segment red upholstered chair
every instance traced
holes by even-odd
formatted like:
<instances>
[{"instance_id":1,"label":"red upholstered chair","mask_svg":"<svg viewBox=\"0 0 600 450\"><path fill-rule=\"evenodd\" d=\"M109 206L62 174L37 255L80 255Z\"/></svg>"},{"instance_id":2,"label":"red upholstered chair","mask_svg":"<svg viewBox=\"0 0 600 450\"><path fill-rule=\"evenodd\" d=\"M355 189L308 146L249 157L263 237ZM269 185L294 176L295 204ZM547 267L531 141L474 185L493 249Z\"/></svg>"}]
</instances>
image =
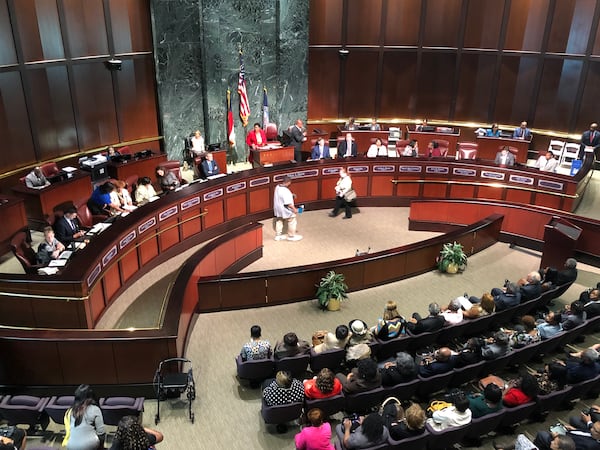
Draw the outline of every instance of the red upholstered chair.
<instances>
[{"instance_id":1,"label":"red upholstered chair","mask_svg":"<svg viewBox=\"0 0 600 450\"><path fill-rule=\"evenodd\" d=\"M510 146L504 145L502 145L498 147L498 150L499 152L506 148L510 151L509 152L513 154L515 158L515 162L516 160L519 152L518 148Z\"/></svg>"},{"instance_id":2,"label":"red upholstered chair","mask_svg":"<svg viewBox=\"0 0 600 450\"><path fill-rule=\"evenodd\" d=\"M40 168L45 177L47 178L55 176L59 174L60 170L55 162L49 162L40 166Z\"/></svg>"},{"instance_id":3,"label":"red upholstered chair","mask_svg":"<svg viewBox=\"0 0 600 450\"><path fill-rule=\"evenodd\" d=\"M445 157L448 155L449 143L449 141L445 140L437 139L435 141L438 143L438 147L437 152L440 155L436 155L435 149L434 148L433 156L438 156Z\"/></svg>"},{"instance_id":4,"label":"red upholstered chair","mask_svg":"<svg viewBox=\"0 0 600 450\"><path fill-rule=\"evenodd\" d=\"M91 228L94 224L102 222L108 217L104 215L93 215L89 209L86 198L76 204L77 213L77 217L82 228Z\"/></svg>"},{"instance_id":5,"label":"red upholstered chair","mask_svg":"<svg viewBox=\"0 0 600 450\"><path fill-rule=\"evenodd\" d=\"M436 127L435 130L438 133L453 133L454 131L455 130L451 127Z\"/></svg>"},{"instance_id":6,"label":"red upholstered chair","mask_svg":"<svg viewBox=\"0 0 600 450\"><path fill-rule=\"evenodd\" d=\"M371 138L370 141L371 144L375 144L375 143L377 139L381 139L383 145L386 146L388 145L388 141L387 139L377 138Z\"/></svg>"},{"instance_id":7,"label":"red upholstered chair","mask_svg":"<svg viewBox=\"0 0 600 450\"><path fill-rule=\"evenodd\" d=\"M125 181L127 185L127 188L130 194L133 192L135 184L136 186L139 178L140 177L136 174L128 176Z\"/></svg>"},{"instance_id":8,"label":"red upholstered chair","mask_svg":"<svg viewBox=\"0 0 600 450\"><path fill-rule=\"evenodd\" d=\"M174 173L177 177L180 182L182 181L180 169L180 162L177 160L173 161L167 161L161 164L161 166L165 168L166 170Z\"/></svg>"},{"instance_id":9,"label":"red upholstered chair","mask_svg":"<svg viewBox=\"0 0 600 450\"><path fill-rule=\"evenodd\" d=\"M268 142L277 141L278 141L278 132L277 125L274 123L268 123L265 131L266 137Z\"/></svg>"},{"instance_id":10,"label":"red upholstered chair","mask_svg":"<svg viewBox=\"0 0 600 450\"><path fill-rule=\"evenodd\" d=\"M470 142L458 142L458 149L456 153L456 159L477 159L478 145L479 144Z\"/></svg>"},{"instance_id":11,"label":"red upholstered chair","mask_svg":"<svg viewBox=\"0 0 600 450\"><path fill-rule=\"evenodd\" d=\"M27 274L36 274L38 269L44 266L37 263L37 256L35 251L31 246L31 239L25 231L20 231L11 238L10 245L11 250L20 263Z\"/></svg>"},{"instance_id":12,"label":"red upholstered chair","mask_svg":"<svg viewBox=\"0 0 600 450\"><path fill-rule=\"evenodd\" d=\"M406 145L410 144L410 140L402 139L396 141L396 147L398 155L402 155L402 154L405 149Z\"/></svg>"},{"instance_id":13,"label":"red upholstered chair","mask_svg":"<svg viewBox=\"0 0 600 450\"><path fill-rule=\"evenodd\" d=\"M123 155L128 154L132 155L134 153L130 146L124 146L117 149L120 154Z\"/></svg>"}]
</instances>

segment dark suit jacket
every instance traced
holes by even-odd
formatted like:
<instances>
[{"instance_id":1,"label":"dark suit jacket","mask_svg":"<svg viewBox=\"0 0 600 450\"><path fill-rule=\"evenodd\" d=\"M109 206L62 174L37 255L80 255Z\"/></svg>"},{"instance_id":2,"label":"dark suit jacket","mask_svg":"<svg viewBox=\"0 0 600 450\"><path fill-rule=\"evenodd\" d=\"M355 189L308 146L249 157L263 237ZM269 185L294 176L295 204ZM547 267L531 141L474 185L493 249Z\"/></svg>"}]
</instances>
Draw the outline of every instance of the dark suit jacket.
<instances>
[{"instance_id":1,"label":"dark suit jacket","mask_svg":"<svg viewBox=\"0 0 600 450\"><path fill-rule=\"evenodd\" d=\"M413 334L419 334L425 332L431 332L440 330L445 324L445 320L443 316L440 315L436 316L429 316L425 318L418 320L417 323L407 322L407 327L409 331Z\"/></svg>"},{"instance_id":2,"label":"dark suit jacket","mask_svg":"<svg viewBox=\"0 0 600 450\"><path fill-rule=\"evenodd\" d=\"M595 364L588 365L578 361L570 360L566 362L567 371L566 376L566 380L568 384L574 384L582 382L590 379L598 375L598 366Z\"/></svg>"},{"instance_id":3,"label":"dark suit jacket","mask_svg":"<svg viewBox=\"0 0 600 450\"><path fill-rule=\"evenodd\" d=\"M351 378L343 384L343 389L344 393L351 394L371 390L381 386L382 382L381 375L378 371L377 375L374 380L368 380L360 378L357 368L354 368L351 373L353 374Z\"/></svg>"},{"instance_id":4,"label":"dark suit jacket","mask_svg":"<svg viewBox=\"0 0 600 450\"><path fill-rule=\"evenodd\" d=\"M569 432L566 434L572 438L575 444L575 448L578 450L596 450L600 449L600 443L594 439L590 436L583 436L577 433Z\"/></svg>"},{"instance_id":5,"label":"dark suit jacket","mask_svg":"<svg viewBox=\"0 0 600 450\"><path fill-rule=\"evenodd\" d=\"M541 295L541 283L534 283L521 286L520 290L521 294L521 303L538 297Z\"/></svg>"},{"instance_id":6,"label":"dark suit jacket","mask_svg":"<svg viewBox=\"0 0 600 450\"><path fill-rule=\"evenodd\" d=\"M291 142L290 145L294 147L296 151L301 151L302 143L304 139L304 136L302 131L298 129L297 125L293 125L290 131Z\"/></svg>"},{"instance_id":7,"label":"dark suit jacket","mask_svg":"<svg viewBox=\"0 0 600 450\"><path fill-rule=\"evenodd\" d=\"M510 307L518 305L521 301L521 292L514 293L516 294L501 293L495 296L494 300L496 307L496 312L501 311L506 309Z\"/></svg>"},{"instance_id":8,"label":"dark suit jacket","mask_svg":"<svg viewBox=\"0 0 600 450\"><path fill-rule=\"evenodd\" d=\"M209 171L208 161L204 160L201 164L202 170L204 177L206 177L219 174L219 168L217 164L213 159L212 164L212 172Z\"/></svg>"},{"instance_id":9,"label":"dark suit jacket","mask_svg":"<svg viewBox=\"0 0 600 450\"><path fill-rule=\"evenodd\" d=\"M593 139L592 138L592 133L589 129L582 134L582 136L581 141L582 145L595 147L600 146L600 131L596 130Z\"/></svg>"},{"instance_id":10,"label":"dark suit jacket","mask_svg":"<svg viewBox=\"0 0 600 450\"><path fill-rule=\"evenodd\" d=\"M347 147L347 143L344 139L344 141L340 142L338 146L337 157L339 158L343 158L346 153ZM355 142L353 140L351 148L351 156L357 156L357 147Z\"/></svg>"},{"instance_id":11,"label":"dark suit jacket","mask_svg":"<svg viewBox=\"0 0 600 450\"><path fill-rule=\"evenodd\" d=\"M57 240L66 246L74 241L73 235L80 231L80 225L78 219L76 218L73 220L75 227L73 230L65 217L61 217L55 222L54 226L55 236Z\"/></svg>"},{"instance_id":12,"label":"dark suit jacket","mask_svg":"<svg viewBox=\"0 0 600 450\"><path fill-rule=\"evenodd\" d=\"M588 319L596 316L600 315L600 302L594 302L584 307L584 310Z\"/></svg>"},{"instance_id":13,"label":"dark suit jacket","mask_svg":"<svg viewBox=\"0 0 600 450\"><path fill-rule=\"evenodd\" d=\"M514 166L515 164L515 157L510 151L507 156L507 161L505 165L508 166ZM502 156L500 151L496 155L495 160L495 164L501 164L501 160Z\"/></svg>"},{"instance_id":14,"label":"dark suit jacket","mask_svg":"<svg viewBox=\"0 0 600 450\"><path fill-rule=\"evenodd\" d=\"M445 373L453 369L455 364L455 360L452 356L448 361L443 362L437 361L431 362L433 363L423 365L419 367L419 375L423 377L430 377L439 374Z\"/></svg>"}]
</instances>

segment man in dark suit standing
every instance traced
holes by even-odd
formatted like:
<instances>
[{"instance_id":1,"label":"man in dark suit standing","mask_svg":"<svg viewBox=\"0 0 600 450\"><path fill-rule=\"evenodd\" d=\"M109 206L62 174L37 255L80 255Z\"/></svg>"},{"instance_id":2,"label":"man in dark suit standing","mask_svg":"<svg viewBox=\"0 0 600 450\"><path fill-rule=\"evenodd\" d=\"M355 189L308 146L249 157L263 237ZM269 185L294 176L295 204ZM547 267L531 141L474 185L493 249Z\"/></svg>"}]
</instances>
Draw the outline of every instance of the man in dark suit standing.
<instances>
[{"instance_id":1,"label":"man in dark suit standing","mask_svg":"<svg viewBox=\"0 0 600 450\"><path fill-rule=\"evenodd\" d=\"M63 212L63 216L56 221L54 225L54 229L57 240L67 246L74 241L79 240L84 236L85 232L80 229L80 224L77 218L77 209L72 205Z\"/></svg>"},{"instance_id":2,"label":"man in dark suit standing","mask_svg":"<svg viewBox=\"0 0 600 450\"><path fill-rule=\"evenodd\" d=\"M294 148L294 158L296 162L302 162L302 153L301 151L303 142L306 141L306 132L303 126L303 122L301 119L297 119L295 123L291 128L290 133L291 142L290 143Z\"/></svg>"},{"instance_id":3,"label":"man in dark suit standing","mask_svg":"<svg viewBox=\"0 0 600 450\"><path fill-rule=\"evenodd\" d=\"M430 303L428 308L429 312L429 316L425 318L421 318L419 314L415 312L407 323L407 329L413 334L419 334L425 332L431 332L440 330L444 326L445 322L444 317L440 315L440 306L436 303Z\"/></svg>"},{"instance_id":4,"label":"man in dark suit standing","mask_svg":"<svg viewBox=\"0 0 600 450\"><path fill-rule=\"evenodd\" d=\"M351 133L346 133L345 140L340 143L338 147L337 156L338 158L351 157L349 156L357 157L357 148L356 144L353 139Z\"/></svg>"},{"instance_id":5,"label":"man in dark suit standing","mask_svg":"<svg viewBox=\"0 0 600 450\"><path fill-rule=\"evenodd\" d=\"M587 131L582 134L581 141L580 149L578 159L583 159L586 147L593 147L595 151L600 145L600 133L597 129L599 125L596 123L592 123Z\"/></svg>"}]
</instances>

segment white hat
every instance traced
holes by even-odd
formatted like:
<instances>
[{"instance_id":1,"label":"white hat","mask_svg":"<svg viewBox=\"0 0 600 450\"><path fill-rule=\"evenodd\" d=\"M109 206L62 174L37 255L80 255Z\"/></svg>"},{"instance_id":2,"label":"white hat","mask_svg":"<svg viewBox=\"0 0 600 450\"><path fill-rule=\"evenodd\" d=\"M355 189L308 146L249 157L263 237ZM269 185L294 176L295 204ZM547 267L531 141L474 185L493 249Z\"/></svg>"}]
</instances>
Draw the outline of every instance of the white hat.
<instances>
[{"instance_id":1,"label":"white hat","mask_svg":"<svg viewBox=\"0 0 600 450\"><path fill-rule=\"evenodd\" d=\"M359 320L354 320L351 324L351 330L353 334L361 336L366 334L367 332L366 324L363 321Z\"/></svg>"}]
</instances>

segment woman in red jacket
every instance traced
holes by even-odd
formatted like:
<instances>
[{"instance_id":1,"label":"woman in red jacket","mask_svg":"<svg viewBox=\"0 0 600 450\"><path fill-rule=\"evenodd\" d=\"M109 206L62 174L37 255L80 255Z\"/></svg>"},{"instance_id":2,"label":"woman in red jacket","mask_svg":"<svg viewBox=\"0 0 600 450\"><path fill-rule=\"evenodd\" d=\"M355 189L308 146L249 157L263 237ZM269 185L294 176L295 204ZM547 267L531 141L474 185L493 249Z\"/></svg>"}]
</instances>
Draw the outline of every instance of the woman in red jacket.
<instances>
[{"instance_id":1,"label":"woman in red jacket","mask_svg":"<svg viewBox=\"0 0 600 450\"><path fill-rule=\"evenodd\" d=\"M339 394L342 390L342 385L339 379L337 379L332 371L327 368L323 368L316 377L304 381L304 385L305 395L307 398L318 399L331 397Z\"/></svg>"},{"instance_id":2,"label":"woman in red jacket","mask_svg":"<svg viewBox=\"0 0 600 450\"><path fill-rule=\"evenodd\" d=\"M537 380L533 375L527 373L518 378L509 382L509 388L504 395L503 402L505 406L512 407L527 403L534 400L537 396L539 390L539 386Z\"/></svg>"}]
</instances>

